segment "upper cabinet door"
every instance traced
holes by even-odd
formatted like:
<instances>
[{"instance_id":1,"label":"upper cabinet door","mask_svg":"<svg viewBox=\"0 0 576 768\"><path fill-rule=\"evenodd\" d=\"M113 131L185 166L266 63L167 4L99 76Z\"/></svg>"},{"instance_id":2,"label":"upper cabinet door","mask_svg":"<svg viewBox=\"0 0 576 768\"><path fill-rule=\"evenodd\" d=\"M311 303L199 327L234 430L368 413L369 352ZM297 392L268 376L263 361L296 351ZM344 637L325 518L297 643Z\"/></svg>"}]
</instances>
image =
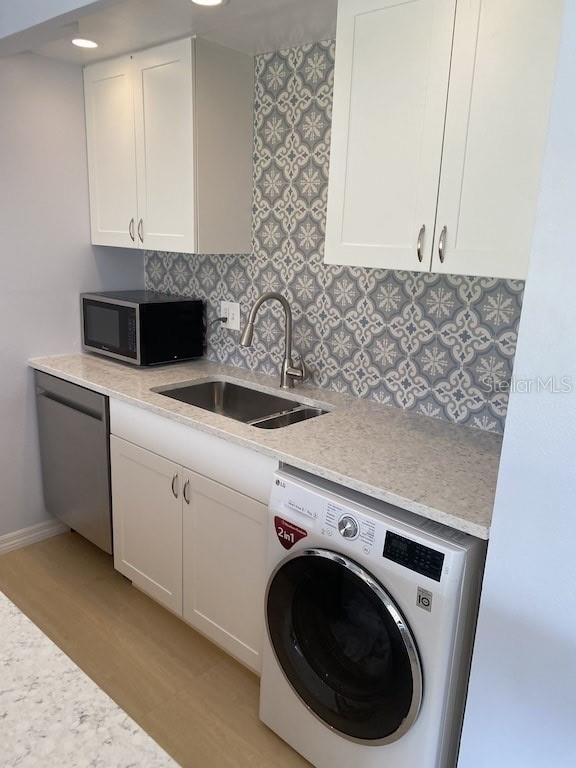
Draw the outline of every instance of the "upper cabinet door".
<instances>
[{"instance_id":1,"label":"upper cabinet door","mask_svg":"<svg viewBox=\"0 0 576 768\"><path fill-rule=\"evenodd\" d=\"M91 212L91 239L94 244L127 247L135 247L137 206L132 75L132 63L129 55L115 60L96 64L86 68L84 74L88 162Z\"/></svg>"},{"instance_id":2,"label":"upper cabinet door","mask_svg":"<svg viewBox=\"0 0 576 768\"><path fill-rule=\"evenodd\" d=\"M325 262L330 263L401 269L429 270L437 199L455 9L455 0L339 0L335 81Z\"/></svg>"},{"instance_id":3,"label":"upper cabinet door","mask_svg":"<svg viewBox=\"0 0 576 768\"><path fill-rule=\"evenodd\" d=\"M192 40L186 39L134 54L134 73L137 172L138 180L138 238L141 246L149 249L188 252L195 252L195 179L194 162L193 67Z\"/></svg>"},{"instance_id":4,"label":"upper cabinet door","mask_svg":"<svg viewBox=\"0 0 576 768\"><path fill-rule=\"evenodd\" d=\"M547 129L562 10L562 0L458 0L434 253L433 271L508 278L526 278ZM443 252L440 260L439 245Z\"/></svg>"}]
</instances>

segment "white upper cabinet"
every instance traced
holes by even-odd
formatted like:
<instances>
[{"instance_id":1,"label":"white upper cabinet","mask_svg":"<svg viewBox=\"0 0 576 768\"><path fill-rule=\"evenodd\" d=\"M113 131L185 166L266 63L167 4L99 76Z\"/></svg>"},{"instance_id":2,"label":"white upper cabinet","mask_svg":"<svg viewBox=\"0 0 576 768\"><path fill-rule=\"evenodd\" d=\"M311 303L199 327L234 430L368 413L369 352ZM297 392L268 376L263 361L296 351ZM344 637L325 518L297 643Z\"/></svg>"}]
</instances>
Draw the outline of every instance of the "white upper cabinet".
<instances>
[{"instance_id":1,"label":"white upper cabinet","mask_svg":"<svg viewBox=\"0 0 576 768\"><path fill-rule=\"evenodd\" d=\"M562 0L341 0L339 7L327 231L325 259L327 263L515 278L526 277L544 147L561 18Z\"/></svg>"},{"instance_id":2,"label":"white upper cabinet","mask_svg":"<svg viewBox=\"0 0 576 768\"><path fill-rule=\"evenodd\" d=\"M430 265L450 64L450 51L454 21L455 0L340 0L339 5L327 231L325 261L330 263L412 269L419 250L423 269Z\"/></svg>"},{"instance_id":3,"label":"white upper cabinet","mask_svg":"<svg viewBox=\"0 0 576 768\"><path fill-rule=\"evenodd\" d=\"M196 247L194 162L193 67L191 40L183 40L142 52L134 56L134 91L138 193L138 235L148 249L184 252L194 252Z\"/></svg>"},{"instance_id":4,"label":"white upper cabinet","mask_svg":"<svg viewBox=\"0 0 576 768\"><path fill-rule=\"evenodd\" d=\"M85 69L85 95L88 160L90 182L91 236L93 244L135 247L137 214L136 165L134 131L132 61L129 55L115 60L96 64Z\"/></svg>"},{"instance_id":5,"label":"white upper cabinet","mask_svg":"<svg viewBox=\"0 0 576 768\"><path fill-rule=\"evenodd\" d=\"M196 39L185 39L85 68L85 91L93 243L192 253L250 252L251 248L253 57Z\"/></svg>"},{"instance_id":6,"label":"white upper cabinet","mask_svg":"<svg viewBox=\"0 0 576 768\"><path fill-rule=\"evenodd\" d=\"M459 0L457 8L434 253L432 271L524 279L527 274L546 136L562 10L562 0ZM440 258L439 241L443 231L443 263Z\"/></svg>"}]
</instances>

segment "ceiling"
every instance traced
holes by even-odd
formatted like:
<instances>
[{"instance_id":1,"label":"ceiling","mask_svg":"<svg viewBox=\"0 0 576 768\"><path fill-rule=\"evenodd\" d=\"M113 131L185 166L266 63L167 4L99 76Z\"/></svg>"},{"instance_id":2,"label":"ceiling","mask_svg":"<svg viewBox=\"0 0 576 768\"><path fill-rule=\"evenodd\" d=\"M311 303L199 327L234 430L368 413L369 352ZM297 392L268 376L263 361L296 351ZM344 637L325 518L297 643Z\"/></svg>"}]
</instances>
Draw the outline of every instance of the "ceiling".
<instances>
[{"instance_id":1,"label":"ceiling","mask_svg":"<svg viewBox=\"0 0 576 768\"><path fill-rule=\"evenodd\" d=\"M337 0L231 0L224 6L212 8L194 5L190 0L119 0L100 10L73 18L64 26L52 27L48 36L31 47L34 53L58 59L82 64L111 57L158 43L194 34L228 47L252 54L270 51L335 37ZM85 37L99 42L99 48L94 50L82 50L70 44L73 37Z\"/></svg>"}]
</instances>

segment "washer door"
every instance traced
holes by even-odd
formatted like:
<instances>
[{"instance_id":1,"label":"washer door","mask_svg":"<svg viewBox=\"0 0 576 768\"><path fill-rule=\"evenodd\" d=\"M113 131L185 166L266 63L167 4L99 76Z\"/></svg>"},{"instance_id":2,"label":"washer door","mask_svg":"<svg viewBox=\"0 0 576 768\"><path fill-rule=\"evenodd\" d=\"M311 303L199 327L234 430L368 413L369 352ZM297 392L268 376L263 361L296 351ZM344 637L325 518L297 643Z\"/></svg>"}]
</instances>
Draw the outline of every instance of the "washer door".
<instances>
[{"instance_id":1,"label":"washer door","mask_svg":"<svg viewBox=\"0 0 576 768\"><path fill-rule=\"evenodd\" d=\"M416 644L406 623L390 595L370 574L348 558L326 550L310 549L298 552L283 561L273 573L268 586L266 605L268 634L278 662L291 686L310 710L326 724L344 736L355 741L382 744L397 740L408 730L418 715L422 696L422 672Z\"/></svg>"}]
</instances>

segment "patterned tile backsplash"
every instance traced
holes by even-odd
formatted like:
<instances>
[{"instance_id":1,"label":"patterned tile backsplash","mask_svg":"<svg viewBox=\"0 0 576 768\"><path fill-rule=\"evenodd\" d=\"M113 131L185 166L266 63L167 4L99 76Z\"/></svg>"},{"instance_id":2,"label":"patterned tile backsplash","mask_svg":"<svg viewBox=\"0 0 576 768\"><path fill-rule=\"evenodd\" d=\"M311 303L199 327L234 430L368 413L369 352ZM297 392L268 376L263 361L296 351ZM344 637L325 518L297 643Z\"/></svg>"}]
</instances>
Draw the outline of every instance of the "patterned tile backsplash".
<instances>
[{"instance_id":1,"label":"patterned tile backsplash","mask_svg":"<svg viewBox=\"0 0 576 768\"><path fill-rule=\"evenodd\" d=\"M253 227L253 253L246 255L189 255L148 252L145 260L147 288L206 299L209 323L218 316L220 300L240 301L243 320L252 302L265 290L281 291L290 300L295 317L295 349L303 354L314 384L481 429L503 432L524 284L519 281L331 266L323 264L334 58L334 43L327 41L256 57ZM256 324L253 347L239 348L239 334L214 323L209 326L207 355L210 360L277 374L284 344L283 318L278 303L263 305Z\"/></svg>"}]
</instances>

